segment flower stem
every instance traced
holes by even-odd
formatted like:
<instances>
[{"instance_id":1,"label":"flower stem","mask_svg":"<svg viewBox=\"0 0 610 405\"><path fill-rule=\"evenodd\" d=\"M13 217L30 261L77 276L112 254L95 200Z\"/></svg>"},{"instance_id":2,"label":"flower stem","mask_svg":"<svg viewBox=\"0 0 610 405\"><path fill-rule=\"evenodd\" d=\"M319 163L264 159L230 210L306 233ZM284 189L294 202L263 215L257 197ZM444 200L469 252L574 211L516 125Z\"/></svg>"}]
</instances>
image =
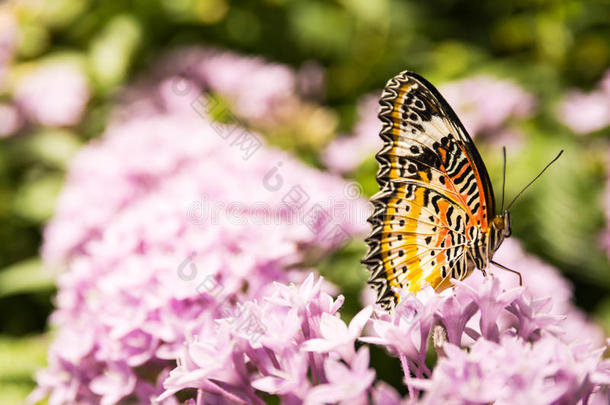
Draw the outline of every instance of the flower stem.
<instances>
[{"instance_id":1,"label":"flower stem","mask_svg":"<svg viewBox=\"0 0 610 405\"><path fill-rule=\"evenodd\" d=\"M415 395L415 391L411 385L407 383L407 379L411 377L411 373L408 365L408 361L405 355L404 354L400 354L400 356L399 356L404 375L405 375L405 385L406 385L408 389L409 395L411 398L416 398Z\"/></svg>"}]
</instances>

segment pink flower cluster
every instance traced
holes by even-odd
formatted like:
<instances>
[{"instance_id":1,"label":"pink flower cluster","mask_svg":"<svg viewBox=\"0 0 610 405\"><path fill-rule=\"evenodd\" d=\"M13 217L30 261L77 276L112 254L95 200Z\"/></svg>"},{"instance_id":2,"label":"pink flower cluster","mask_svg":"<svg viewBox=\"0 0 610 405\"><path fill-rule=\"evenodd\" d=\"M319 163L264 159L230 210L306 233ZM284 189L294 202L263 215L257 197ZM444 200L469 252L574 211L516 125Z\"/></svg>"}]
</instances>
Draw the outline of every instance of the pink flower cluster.
<instances>
[{"instance_id":1,"label":"pink flower cluster","mask_svg":"<svg viewBox=\"0 0 610 405\"><path fill-rule=\"evenodd\" d=\"M11 61L17 42L18 33L17 24L15 17L9 10L4 9L5 6L0 6L0 93L2 93L6 90L7 84L7 78L9 70L9 65Z\"/></svg>"},{"instance_id":2,"label":"pink flower cluster","mask_svg":"<svg viewBox=\"0 0 610 405\"><path fill-rule=\"evenodd\" d=\"M589 345L569 345L550 335L534 343L526 342L519 338L504 336L497 342L485 339L479 339L466 351L453 344L447 344L443 346L444 355L439 361L430 380L410 379L413 386L426 391L422 404L481 404L492 403L501 405L558 404L607 404L609 399L610 367L607 361L600 361L603 350L592 350Z\"/></svg>"},{"instance_id":3,"label":"pink flower cluster","mask_svg":"<svg viewBox=\"0 0 610 405\"><path fill-rule=\"evenodd\" d=\"M521 288L503 289L499 278L481 280L469 279L467 283L456 282L457 286L452 293L445 296L428 295L418 299L408 299L396 309L396 313L385 320L373 322L377 337L366 339L374 343L389 345L404 363L406 383L413 398L421 391L425 392L421 404L449 403L550 404L576 403L580 400L586 401L592 394L595 398L607 399L610 376L610 364L601 358L604 348L599 349L589 337L581 334L578 341L571 340L565 333L564 317L553 308L551 297L531 297ZM429 334L435 334L433 341L440 357L431 374L425 363L426 344ZM407 322L401 312L406 313L408 318L415 315L416 321Z\"/></svg>"},{"instance_id":4,"label":"pink flower cluster","mask_svg":"<svg viewBox=\"0 0 610 405\"><path fill-rule=\"evenodd\" d=\"M43 63L33 68L33 70L21 76L15 85L14 94L15 101L27 119L33 123L48 126L69 126L78 123L84 111L89 98L89 85L87 77L79 66L73 63L56 61Z\"/></svg>"},{"instance_id":5,"label":"pink flower cluster","mask_svg":"<svg viewBox=\"0 0 610 405\"><path fill-rule=\"evenodd\" d=\"M462 122L471 135L488 134L499 136L499 132L504 132L509 129L505 127L511 119L521 119L530 115L535 107L534 97L515 84L509 81L482 75L448 83L440 87L440 91L455 111Z\"/></svg>"},{"instance_id":6,"label":"pink flower cluster","mask_svg":"<svg viewBox=\"0 0 610 405\"><path fill-rule=\"evenodd\" d=\"M379 107L377 94L371 94L361 98L358 104L357 113L358 120L351 136L340 136L328 145L323 155L323 160L327 167L332 170L341 173L345 173L350 172L357 168L364 160L374 155L375 152L381 148L379 133L381 129L381 124L377 116Z\"/></svg>"},{"instance_id":7,"label":"pink flower cluster","mask_svg":"<svg viewBox=\"0 0 610 405\"><path fill-rule=\"evenodd\" d=\"M574 132L580 134L584 134L596 131L604 128L610 125L610 71L607 71L595 90L589 93L585 93L578 90L572 90L561 103L557 114L560 121L570 128Z\"/></svg>"},{"instance_id":8,"label":"pink flower cluster","mask_svg":"<svg viewBox=\"0 0 610 405\"><path fill-rule=\"evenodd\" d=\"M6 10L0 5L0 96L8 90L10 65L17 42L18 33L17 24L15 17L12 13ZM8 102L0 103L0 138L12 135L18 130L21 125L22 121L21 117L16 107Z\"/></svg>"},{"instance_id":9,"label":"pink flower cluster","mask_svg":"<svg viewBox=\"0 0 610 405\"><path fill-rule=\"evenodd\" d=\"M21 130L25 123L54 127L75 125L79 122L84 112L90 96L89 82L82 66L75 61L60 57L24 64L17 69L13 69L15 53L22 35L18 20L16 5L10 2L0 5L0 95L6 95L8 100L0 103L0 137L6 137L14 134Z\"/></svg>"},{"instance_id":10,"label":"pink flower cluster","mask_svg":"<svg viewBox=\"0 0 610 405\"><path fill-rule=\"evenodd\" d=\"M525 118L531 114L535 105L535 100L531 95L512 82L487 76L478 76L444 84L440 87L440 91L454 110L471 135L488 135L496 139L501 139L507 143L513 143L518 139L519 135L516 130L510 128L511 120ZM378 136L381 126L377 118L378 106L378 95L369 95L361 100L358 107L358 121L351 136L339 137L329 145L324 153L323 159L325 163L331 170L343 173L352 171L366 159L380 149L380 141Z\"/></svg>"},{"instance_id":11,"label":"pink flower cluster","mask_svg":"<svg viewBox=\"0 0 610 405\"><path fill-rule=\"evenodd\" d=\"M0 137L7 137L17 132L21 126L23 122L22 116L21 115L16 107L8 103L0 103Z\"/></svg>"},{"instance_id":12,"label":"pink flower cluster","mask_svg":"<svg viewBox=\"0 0 610 405\"><path fill-rule=\"evenodd\" d=\"M602 359L603 344L587 334L587 327L566 335L566 327L575 327L558 311L551 297L536 297L522 287L507 288L501 278L474 277L466 282L455 282L457 288L439 295L428 288L416 295L405 295L392 314L367 306L346 325L337 315L344 297L334 300L321 289L322 281L309 276L301 286L277 284L260 300L247 302L237 314L255 314L251 323L232 314L209 326L188 340L175 368L164 382L166 390L160 399L194 388L197 394L192 403L202 404L230 402L264 404L265 395L277 395L282 403L293 404L353 403L358 404L562 404L607 403L610 392L610 361ZM376 379L375 370L371 368L367 344L380 345L400 361L409 395L403 399L392 387ZM434 368L427 360L431 341L439 357ZM545 268L551 284L556 286L562 282L550 268ZM539 272L535 266L523 271Z\"/></svg>"},{"instance_id":13,"label":"pink flower cluster","mask_svg":"<svg viewBox=\"0 0 610 405\"><path fill-rule=\"evenodd\" d=\"M190 109L149 116L139 115L110 127L102 139L83 149L71 164L66 187L60 197L56 214L45 232L44 259L49 263L65 263L69 268L58 279L57 309L51 318L59 333L49 353L49 367L38 374L39 387L32 399L48 395L50 404L77 403L113 404L128 399L146 403L160 394L166 371L173 366L186 341L253 300L266 295L276 281L297 282L305 278L302 269L357 234L365 233L368 205L343 180L304 166L286 153L265 147L260 136L243 128L211 121L202 111ZM176 403L172 396L164 403Z\"/></svg>"},{"instance_id":14,"label":"pink flower cluster","mask_svg":"<svg viewBox=\"0 0 610 405\"><path fill-rule=\"evenodd\" d=\"M129 106L120 111L121 115L128 117L134 114L149 114L178 109L187 110L197 104L196 97L204 92L212 93L220 96L230 103L231 111L223 109L210 111L222 120L242 120L264 127L274 125L287 114L294 113L294 109L299 107L299 93L319 93L322 82L320 70L310 66L297 73L285 65L267 62L262 58L254 56L245 56L228 51L210 48L188 48L176 50L164 56L150 72L127 91L124 97ZM157 89L151 92L153 86Z\"/></svg>"},{"instance_id":15,"label":"pink flower cluster","mask_svg":"<svg viewBox=\"0 0 610 405\"><path fill-rule=\"evenodd\" d=\"M362 347L356 352L353 345L373 311L370 307L361 311L347 327L336 315L344 300L340 295L336 300L322 291L322 279L315 280L312 274L299 287L275 283L267 295L261 298L261 302L249 301L241 308L236 316L232 314L215 323L207 324L192 340L188 341L176 367L165 381L166 392L159 399L164 399L185 388L199 388L198 403L210 403L221 402L218 397L238 403L265 404L261 397L265 393L281 396L283 403L304 403L318 404L341 401L356 403L366 402L366 394L375 378L375 372L369 368L368 348ZM245 312L252 318L243 320ZM330 352L341 356L330 356Z\"/></svg>"}]
</instances>

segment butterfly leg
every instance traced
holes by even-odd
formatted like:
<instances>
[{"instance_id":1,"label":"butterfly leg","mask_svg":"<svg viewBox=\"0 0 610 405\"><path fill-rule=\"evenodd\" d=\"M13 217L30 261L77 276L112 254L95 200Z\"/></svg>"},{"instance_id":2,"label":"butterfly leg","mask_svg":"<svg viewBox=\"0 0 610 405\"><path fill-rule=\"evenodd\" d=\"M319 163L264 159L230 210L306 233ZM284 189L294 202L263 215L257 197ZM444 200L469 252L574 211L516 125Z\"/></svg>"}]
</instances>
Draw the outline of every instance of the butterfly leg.
<instances>
[{"instance_id":1,"label":"butterfly leg","mask_svg":"<svg viewBox=\"0 0 610 405\"><path fill-rule=\"evenodd\" d=\"M521 273L520 272L509 268L492 260L491 263L504 270L517 274L519 278L519 286L523 286L523 282Z\"/></svg>"}]
</instances>

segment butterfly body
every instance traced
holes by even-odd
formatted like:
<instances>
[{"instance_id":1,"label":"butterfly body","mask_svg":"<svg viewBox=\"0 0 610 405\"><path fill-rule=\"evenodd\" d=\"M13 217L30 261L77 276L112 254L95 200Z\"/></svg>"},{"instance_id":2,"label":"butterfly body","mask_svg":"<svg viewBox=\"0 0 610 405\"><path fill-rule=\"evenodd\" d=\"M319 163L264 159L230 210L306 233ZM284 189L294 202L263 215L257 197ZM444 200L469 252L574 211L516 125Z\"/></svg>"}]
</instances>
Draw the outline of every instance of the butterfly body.
<instances>
[{"instance_id":1,"label":"butterfly body","mask_svg":"<svg viewBox=\"0 0 610 405\"><path fill-rule=\"evenodd\" d=\"M380 166L377 176L380 191L370 199L375 210L369 219L373 229L367 240L369 251L363 260L371 272L370 282L378 291L378 302L388 309L394 306L399 298L394 290L403 288L416 293L426 282L438 291L449 287L451 278L464 279L476 268L485 269L503 240L510 235L510 216L507 211L500 215L495 215L495 201L489 176L479 154L466 130L439 92L427 81L414 73L402 72L389 81L381 96L379 117L383 124L380 136L384 142L383 148L376 156Z\"/></svg>"}]
</instances>

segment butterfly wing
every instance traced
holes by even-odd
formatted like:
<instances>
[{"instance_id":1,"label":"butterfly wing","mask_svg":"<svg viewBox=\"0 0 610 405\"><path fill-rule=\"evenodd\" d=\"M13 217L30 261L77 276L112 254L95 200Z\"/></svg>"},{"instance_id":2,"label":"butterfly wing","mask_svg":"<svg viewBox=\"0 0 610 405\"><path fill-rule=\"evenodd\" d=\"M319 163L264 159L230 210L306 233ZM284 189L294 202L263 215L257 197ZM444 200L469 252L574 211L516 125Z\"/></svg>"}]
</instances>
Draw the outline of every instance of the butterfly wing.
<instances>
[{"instance_id":1,"label":"butterfly wing","mask_svg":"<svg viewBox=\"0 0 610 405\"><path fill-rule=\"evenodd\" d=\"M380 136L384 142L383 148L376 156L380 166L377 176L381 191L371 198L375 210L369 219L373 229L367 240L369 251L363 260L371 272L370 283L377 289L379 303L386 307L393 307L399 298L391 287L404 288L416 293L427 281L436 291L448 287L450 278L464 278L472 270L465 257L468 245L476 242L480 231L486 232L495 212L494 196L488 174L480 156L470 137L454 112L434 86L418 75L404 71L388 82L381 96L379 117L383 124Z\"/></svg>"}]
</instances>

